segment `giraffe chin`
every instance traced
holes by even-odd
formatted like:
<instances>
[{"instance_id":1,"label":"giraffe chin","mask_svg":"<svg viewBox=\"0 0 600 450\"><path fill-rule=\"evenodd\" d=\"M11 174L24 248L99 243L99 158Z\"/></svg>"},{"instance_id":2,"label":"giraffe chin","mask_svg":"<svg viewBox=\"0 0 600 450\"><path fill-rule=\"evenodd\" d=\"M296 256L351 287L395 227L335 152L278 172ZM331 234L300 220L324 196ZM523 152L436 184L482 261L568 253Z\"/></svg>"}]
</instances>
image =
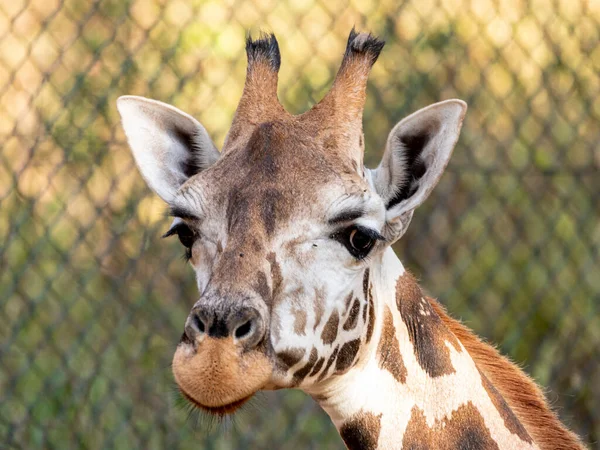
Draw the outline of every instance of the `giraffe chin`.
<instances>
[{"instance_id":1,"label":"giraffe chin","mask_svg":"<svg viewBox=\"0 0 600 450\"><path fill-rule=\"evenodd\" d=\"M256 350L245 352L234 343L232 338L216 339L207 337L199 343L195 350L192 344L182 343L178 346L173 359L172 367L175 380L182 395L196 407L210 414L221 416L233 413L269 382L272 372L272 366L266 355Z\"/></svg>"},{"instance_id":2,"label":"giraffe chin","mask_svg":"<svg viewBox=\"0 0 600 450\"><path fill-rule=\"evenodd\" d=\"M203 405L195 400L195 399L180 388L179 389L182 395L193 405L197 408L203 411L216 416L224 416L232 414L236 411L252 397L252 395L242 399L226 405L215 407L211 407Z\"/></svg>"}]
</instances>

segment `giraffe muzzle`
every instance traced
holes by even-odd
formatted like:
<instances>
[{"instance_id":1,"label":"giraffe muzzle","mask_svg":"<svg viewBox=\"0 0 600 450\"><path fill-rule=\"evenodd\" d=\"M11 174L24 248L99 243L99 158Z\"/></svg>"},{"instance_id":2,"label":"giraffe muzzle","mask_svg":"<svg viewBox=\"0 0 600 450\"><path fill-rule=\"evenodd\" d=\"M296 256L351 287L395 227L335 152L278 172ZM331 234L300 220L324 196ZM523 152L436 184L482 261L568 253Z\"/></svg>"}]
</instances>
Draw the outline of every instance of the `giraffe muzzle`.
<instances>
[{"instance_id":1,"label":"giraffe muzzle","mask_svg":"<svg viewBox=\"0 0 600 450\"><path fill-rule=\"evenodd\" d=\"M173 373L181 393L194 405L210 413L221 415L233 412L255 393L266 385L270 379L272 371L272 365L265 351L266 321L257 307L249 306L247 302L236 302L220 298L209 301L199 301L190 312L185 324L184 333L175 353L173 361Z\"/></svg>"}]
</instances>

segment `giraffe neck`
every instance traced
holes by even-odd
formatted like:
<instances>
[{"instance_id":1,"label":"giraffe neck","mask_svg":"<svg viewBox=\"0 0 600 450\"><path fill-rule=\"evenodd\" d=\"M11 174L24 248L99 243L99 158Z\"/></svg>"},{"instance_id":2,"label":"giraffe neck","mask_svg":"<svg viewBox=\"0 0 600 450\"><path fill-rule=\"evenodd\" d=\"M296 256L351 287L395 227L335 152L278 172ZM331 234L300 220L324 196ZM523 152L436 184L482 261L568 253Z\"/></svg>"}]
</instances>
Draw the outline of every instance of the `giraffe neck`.
<instances>
[{"instance_id":1,"label":"giraffe neck","mask_svg":"<svg viewBox=\"0 0 600 450\"><path fill-rule=\"evenodd\" d=\"M361 349L360 363L343 375L333 378L311 393L330 416L349 449L433 448L450 449L466 448L505 449L537 448L526 431L498 392L480 371L462 344L442 322L410 274L406 272L393 251L389 248L380 260L371 267L371 283L375 306L375 326L373 339Z\"/></svg>"}]
</instances>

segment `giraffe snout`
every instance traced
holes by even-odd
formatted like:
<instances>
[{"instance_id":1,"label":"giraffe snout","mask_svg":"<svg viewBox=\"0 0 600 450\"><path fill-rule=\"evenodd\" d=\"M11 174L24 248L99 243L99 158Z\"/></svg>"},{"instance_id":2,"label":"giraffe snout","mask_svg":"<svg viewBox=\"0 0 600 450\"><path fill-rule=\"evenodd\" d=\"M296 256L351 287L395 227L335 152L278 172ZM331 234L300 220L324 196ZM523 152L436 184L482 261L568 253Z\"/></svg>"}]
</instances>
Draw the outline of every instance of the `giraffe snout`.
<instances>
[{"instance_id":1,"label":"giraffe snout","mask_svg":"<svg viewBox=\"0 0 600 450\"><path fill-rule=\"evenodd\" d=\"M220 415L231 413L238 408L256 392L264 387L271 377L272 365L265 351L265 339L267 328L266 312L261 310L261 304L255 298L237 296L238 301L233 301L233 296L209 295L201 299L192 309L186 321L182 338L175 353L172 366L175 379L182 395L194 405L210 413Z\"/></svg>"},{"instance_id":2,"label":"giraffe snout","mask_svg":"<svg viewBox=\"0 0 600 450\"><path fill-rule=\"evenodd\" d=\"M235 346L243 346L245 350L253 349L261 343L266 333L265 323L258 309L250 306L223 308L222 304L214 303L196 305L191 311L186 321L184 331L186 337L193 343L198 343L206 336L219 339L232 337Z\"/></svg>"}]
</instances>

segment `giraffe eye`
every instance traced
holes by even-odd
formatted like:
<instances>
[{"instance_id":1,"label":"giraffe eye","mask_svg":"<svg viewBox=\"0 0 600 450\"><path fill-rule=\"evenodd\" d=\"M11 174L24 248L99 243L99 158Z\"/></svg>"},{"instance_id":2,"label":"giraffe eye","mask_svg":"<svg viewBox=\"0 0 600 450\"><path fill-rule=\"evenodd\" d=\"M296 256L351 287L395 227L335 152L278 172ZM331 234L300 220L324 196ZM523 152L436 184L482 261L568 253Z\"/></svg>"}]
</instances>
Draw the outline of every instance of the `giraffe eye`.
<instances>
[{"instance_id":1,"label":"giraffe eye","mask_svg":"<svg viewBox=\"0 0 600 450\"><path fill-rule=\"evenodd\" d=\"M350 232L349 237L349 242L353 249L358 252L362 252L370 250L376 240L372 238L359 230L355 228Z\"/></svg>"},{"instance_id":2,"label":"giraffe eye","mask_svg":"<svg viewBox=\"0 0 600 450\"><path fill-rule=\"evenodd\" d=\"M335 233L332 237L336 240L344 245L351 255L358 259L364 259L373 248L377 240L383 240L384 238L377 232L371 229L357 226L352 226L341 231Z\"/></svg>"},{"instance_id":3,"label":"giraffe eye","mask_svg":"<svg viewBox=\"0 0 600 450\"><path fill-rule=\"evenodd\" d=\"M192 247L198 236L188 225L183 222L176 222L163 237L173 236L176 233L182 245L188 249Z\"/></svg>"},{"instance_id":4,"label":"giraffe eye","mask_svg":"<svg viewBox=\"0 0 600 450\"><path fill-rule=\"evenodd\" d=\"M180 241L183 246L187 248L191 248L193 244L196 239L195 233L186 225L181 225L177 227L176 232Z\"/></svg>"}]
</instances>

